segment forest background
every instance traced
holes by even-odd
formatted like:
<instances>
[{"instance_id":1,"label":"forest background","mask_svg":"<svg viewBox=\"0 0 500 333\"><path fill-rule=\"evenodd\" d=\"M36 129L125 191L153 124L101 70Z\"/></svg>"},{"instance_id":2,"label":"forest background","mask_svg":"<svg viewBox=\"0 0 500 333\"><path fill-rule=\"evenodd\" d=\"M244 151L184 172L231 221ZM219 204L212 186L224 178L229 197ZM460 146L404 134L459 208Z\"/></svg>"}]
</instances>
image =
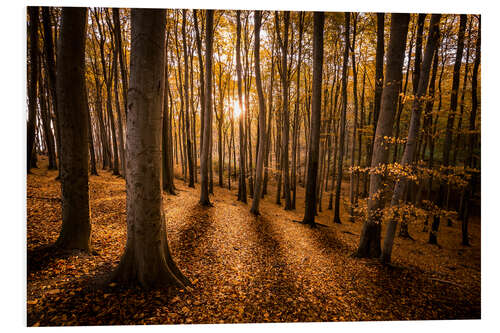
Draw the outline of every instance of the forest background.
<instances>
[{"instance_id":1,"label":"forest background","mask_svg":"<svg viewBox=\"0 0 500 333\"><path fill-rule=\"evenodd\" d=\"M498 66L495 60L498 49L496 42L499 29L494 16L495 10L484 2L478 1L463 4L453 1L420 1L414 4L391 1L376 4L366 1L360 1L355 4L326 4L321 1L309 1L303 4L277 1L272 4L262 1L253 1L251 7L228 1L212 1L205 3L198 1L184 1L180 3L166 3L159 1L150 1L138 3L134 1L94 1L90 3L78 1L65 1L63 5L96 6L143 7L180 8L206 8L229 9L262 9L271 10L275 9L343 11L382 12L473 13L482 13L484 21L482 51L481 104L483 112L481 125L482 161L482 237L483 249L482 253L483 291L482 299L484 304L482 325L492 319L497 310L492 300L498 293L494 282L499 269L488 263L498 251L494 243L498 228L496 224L495 200L498 182L498 177L495 166L498 162L496 128L498 116L494 111L498 109L498 102L495 96L495 79L498 73ZM25 114L15 111L24 109L26 93L26 55L25 42L26 38L25 5L57 5L49 3L28 2L17 4L13 11L7 9L2 11L6 19L2 19L4 38L15 26L15 33L11 33L8 41L3 44L8 47L9 58L1 62L7 69L1 84L4 97L9 97L3 113L7 118L2 124L3 160L2 173L8 184L2 191L2 205L6 210L4 216L4 237L11 240L2 242L3 254L15 249L14 255L4 257L11 259L4 266L13 268L16 274L9 274L12 281L2 281L2 285L10 290L9 301L2 302L3 314L18 323L24 321L24 314L17 312L24 309L25 267L26 258L25 249L25 192L26 176L24 171L25 147ZM9 315L8 309L17 310L15 315ZM460 325L464 329L464 323L452 323L452 327ZM391 324L391 329L398 329L398 324Z\"/></svg>"}]
</instances>

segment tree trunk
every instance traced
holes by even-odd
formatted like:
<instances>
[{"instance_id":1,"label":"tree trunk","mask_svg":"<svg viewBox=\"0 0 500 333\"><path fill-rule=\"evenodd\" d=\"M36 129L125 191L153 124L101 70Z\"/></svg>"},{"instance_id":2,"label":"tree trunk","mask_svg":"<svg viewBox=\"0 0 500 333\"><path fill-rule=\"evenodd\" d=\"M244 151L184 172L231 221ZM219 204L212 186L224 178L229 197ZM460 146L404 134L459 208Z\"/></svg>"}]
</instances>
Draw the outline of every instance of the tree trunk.
<instances>
[{"instance_id":1,"label":"tree trunk","mask_svg":"<svg viewBox=\"0 0 500 333\"><path fill-rule=\"evenodd\" d=\"M28 112L27 135L27 172L31 174L32 162L32 154L34 149L35 137L35 131L37 100L38 69L38 43L39 7L35 6L28 7L29 21L28 31L29 37L29 70L28 93Z\"/></svg>"},{"instance_id":2,"label":"tree trunk","mask_svg":"<svg viewBox=\"0 0 500 333\"><path fill-rule=\"evenodd\" d=\"M476 125L475 125L478 107L478 72L480 64L481 50L481 19L479 15L478 32L476 42L475 59L472 74L471 89L472 87L472 102L471 113L469 119L469 134L467 151L468 155L467 164L470 168L474 168L474 151L476 147L477 134L473 133L476 129ZM478 175L472 173L471 179L465 190L464 197L464 208L462 223L462 245L469 246L470 244L468 233L468 221L470 208L473 204L471 198L476 184Z\"/></svg>"},{"instance_id":3,"label":"tree trunk","mask_svg":"<svg viewBox=\"0 0 500 333\"><path fill-rule=\"evenodd\" d=\"M184 85L185 107L184 111L185 115L185 125L187 153L187 157L189 177L189 182L188 186L194 188L194 171L193 158L191 136L190 130L189 99L189 66L187 48L186 21L186 14L187 10L183 8L182 13L182 36L183 44L184 66Z\"/></svg>"},{"instance_id":4,"label":"tree trunk","mask_svg":"<svg viewBox=\"0 0 500 333\"><path fill-rule=\"evenodd\" d=\"M357 251L355 255L358 257L370 257L372 258L380 256L380 240L383 203L382 196L384 188L383 181L383 175L379 172L374 171L378 168L383 168L388 161L389 143L383 138L391 135L394 121L394 113L396 109L399 89L402 78L402 68L404 57L410 14L391 14L391 30L387 56L385 79L383 90L380 113L378 119L372 158L371 164L370 181L370 196L368 200L368 216L364 223Z\"/></svg>"},{"instance_id":5,"label":"tree trunk","mask_svg":"<svg viewBox=\"0 0 500 333\"><path fill-rule=\"evenodd\" d=\"M238 107L240 112L239 119L239 145L240 155L239 168L240 172L239 176L238 195L238 201L243 201L241 202L247 203L246 183L246 176L245 167L246 163L245 152L245 138L243 121L244 117L244 113L242 99L242 76L240 47L241 43L241 11L237 10L236 12L237 28L236 53L236 69L237 75L238 97Z\"/></svg>"},{"instance_id":6,"label":"tree trunk","mask_svg":"<svg viewBox=\"0 0 500 333\"><path fill-rule=\"evenodd\" d=\"M60 166L61 153L60 150L61 141L60 134L60 126L59 113L57 112L56 75L54 51L54 46L51 25L52 27L51 16L49 11L49 7L42 7L43 26L44 32L44 46L45 54L47 62L47 66L48 78L53 107L55 118L56 148L58 161Z\"/></svg>"},{"instance_id":7,"label":"tree trunk","mask_svg":"<svg viewBox=\"0 0 500 333\"><path fill-rule=\"evenodd\" d=\"M282 50L281 70L282 92L282 112L283 116L282 120L283 122L282 133L282 169L284 188L285 208L283 209L288 210L292 209L291 201L290 184L289 157L289 104L288 100L289 96L289 73L287 51L288 53L288 42L290 15L290 11L285 11L283 15L284 27L283 39L281 38L278 14L276 14L276 26L278 39Z\"/></svg>"},{"instance_id":8,"label":"tree trunk","mask_svg":"<svg viewBox=\"0 0 500 333\"><path fill-rule=\"evenodd\" d=\"M250 212L255 215L259 215L259 205L262 194L263 171L265 148L267 146L266 137L266 112L263 89L262 86L260 64L260 32L262 16L261 11L255 11L254 16L254 51L255 73L255 79L257 88L259 105L259 136L256 167L256 176L254 192L252 204Z\"/></svg>"},{"instance_id":9,"label":"tree trunk","mask_svg":"<svg viewBox=\"0 0 500 333\"><path fill-rule=\"evenodd\" d=\"M147 9L131 9L131 16L131 60L130 87L128 98L130 105L127 120L127 159L128 163L127 178L127 239L126 248L119 265L113 274L113 279L121 283L137 284L145 288L172 286L183 287L190 283L181 273L174 262L169 250L162 202L161 165L162 108L161 97L164 73L157 68L163 68L165 37L165 10Z\"/></svg>"},{"instance_id":10,"label":"tree trunk","mask_svg":"<svg viewBox=\"0 0 500 333\"><path fill-rule=\"evenodd\" d=\"M337 170L336 193L335 197L334 220L333 218L334 223L341 224L340 213L340 203L341 187L343 172L343 163L345 139L346 114L347 108L347 91L349 50L350 26L350 13L346 11L344 24L345 32L344 31L345 39L344 54L342 76L342 108L340 118L340 124L339 149L337 165Z\"/></svg>"},{"instance_id":11,"label":"tree trunk","mask_svg":"<svg viewBox=\"0 0 500 333\"><path fill-rule=\"evenodd\" d=\"M305 205L305 212L303 222L311 227L315 226L316 205L317 195L317 179L319 159L320 129L321 131L321 97L322 83L323 61L323 46L324 12L314 12L313 52L313 70L312 93L312 103L311 126L310 137L308 149L308 162L306 188Z\"/></svg>"},{"instance_id":12,"label":"tree trunk","mask_svg":"<svg viewBox=\"0 0 500 333\"><path fill-rule=\"evenodd\" d=\"M421 70L420 70L418 86L413 104L407 141L402 159L400 164L404 167L408 166L413 162L416 149L418 136L420 131L420 120L423 106L425 102L433 56L439 40L439 25L441 14L433 14L431 18L429 33L426 46ZM382 260L386 263L390 263L394 238L397 225L397 219L393 217L389 222L386 232L382 254ZM396 208L400 205L407 186L407 180L403 178L397 180L394 189L391 201L391 206ZM406 216L401 216L402 220L406 220Z\"/></svg>"},{"instance_id":13,"label":"tree trunk","mask_svg":"<svg viewBox=\"0 0 500 333\"><path fill-rule=\"evenodd\" d=\"M351 57L353 77L353 88L354 110L354 116L352 136L351 149L351 163L350 186L350 216L349 218L350 222L354 222L355 190L355 180L357 176L357 171L355 171L355 156L356 136L358 124L358 113L357 78L357 69L355 59L355 45L356 37L357 21L357 17L358 16L354 15L353 20L353 37L351 49Z\"/></svg>"},{"instance_id":14,"label":"tree trunk","mask_svg":"<svg viewBox=\"0 0 500 333\"><path fill-rule=\"evenodd\" d=\"M201 187L200 204L207 206L211 205L209 198L209 155L211 143L210 137L211 131L210 131L212 124L212 65L213 43L213 22L214 10L206 10L206 28L205 45L206 49L205 72L205 80L204 78L205 86L204 90L205 92L204 108L203 131L203 137L201 149L200 165L201 177Z\"/></svg>"},{"instance_id":15,"label":"tree trunk","mask_svg":"<svg viewBox=\"0 0 500 333\"><path fill-rule=\"evenodd\" d=\"M373 149L378 121L379 113L380 113L382 96L384 80L384 67L385 45L384 33L385 27L385 13L377 13L377 32L376 53L375 76L375 87L373 107L373 134L372 141L368 154L367 166L370 166L373 154ZM366 177L366 181L368 181L370 177Z\"/></svg>"},{"instance_id":16,"label":"tree trunk","mask_svg":"<svg viewBox=\"0 0 500 333\"><path fill-rule=\"evenodd\" d=\"M63 7L62 12L61 29L57 59L57 98L59 117L61 124L61 163L62 209L62 227L55 245L65 249L78 249L90 252L90 242L91 230L89 206L88 179L88 115L86 103L85 68L85 42L87 18L87 8Z\"/></svg>"}]
</instances>

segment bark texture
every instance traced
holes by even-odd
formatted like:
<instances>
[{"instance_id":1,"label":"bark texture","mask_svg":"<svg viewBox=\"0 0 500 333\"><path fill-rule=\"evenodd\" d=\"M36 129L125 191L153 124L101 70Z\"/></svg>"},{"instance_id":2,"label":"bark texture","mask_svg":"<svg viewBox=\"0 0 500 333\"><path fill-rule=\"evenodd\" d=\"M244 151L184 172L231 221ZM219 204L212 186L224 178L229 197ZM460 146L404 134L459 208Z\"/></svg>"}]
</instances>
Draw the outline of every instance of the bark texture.
<instances>
[{"instance_id":1,"label":"bark texture","mask_svg":"<svg viewBox=\"0 0 500 333\"><path fill-rule=\"evenodd\" d=\"M308 165L306 183L305 212L303 222L311 226L315 226L316 205L317 197L317 179L319 159L320 128L321 126L321 92L322 82L323 60L323 41L324 19L324 12L314 12L313 52L313 71L312 94L311 132L308 150Z\"/></svg>"},{"instance_id":2,"label":"bark texture","mask_svg":"<svg viewBox=\"0 0 500 333\"><path fill-rule=\"evenodd\" d=\"M364 223L357 252L354 254L358 257L379 257L381 251L380 244L381 224L383 204L382 196L383 184L383 169L388 161L389 147L389 143L384 140L384 136L391 136L397 104L399 89L402 78L402 69L410 14L391 14L391 30L387 56L387 60L384 85L383 89L380 113L377 124L371 164L370 181L370 187L368 203L368 215Z\"/></svg>"},{"instance_id":3,"label":"bark texture","mask_svg":"<svg viewBox=\"0 0 500 333\"><path fill-rule=\"evenodd\" d=\"M85 42L87 19L87 8L64 7L62 11L62 18L57 61L57 99L59 116L61 123L61 166L60 170L62 191L62 227L58 238L56 242L56 246L67 249L78 249L86 251L90 251L91 226L90 221L88 182L88 114L86 102L85 63Z\"/></svg>"},{"instance_id":4,"label":"bark texture","mask_svg":"<svg viewBox=\"0 0 500 333\"><path fill-rule=\"evenodd\" d=\"M131 14L132 33L130 87L128 95L129 107L127 122L127 238L126 248L119 265L112 278L121 283L137 284L145 288L172 286L182 287L190 283L178 269L171 256L168 245L164 215L162 206L161 167L162 103L163 70L158 72L158 68L163 68L165 40L165 10L149 9L132 9Z\"/></svg>"}]
</instances>

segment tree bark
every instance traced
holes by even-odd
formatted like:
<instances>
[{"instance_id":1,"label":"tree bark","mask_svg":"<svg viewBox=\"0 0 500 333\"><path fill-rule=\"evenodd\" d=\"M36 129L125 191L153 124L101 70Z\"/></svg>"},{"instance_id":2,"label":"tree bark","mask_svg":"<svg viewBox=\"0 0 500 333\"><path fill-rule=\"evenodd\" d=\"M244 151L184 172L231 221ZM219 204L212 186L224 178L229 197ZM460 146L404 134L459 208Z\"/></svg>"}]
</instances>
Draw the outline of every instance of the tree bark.
<instances>
[{"instance_id":1,"label":"tree bark","mask_svg":"<svg viewBox=\"0 0 500 333\"><path fill-rule=\"evenodd\" d=\"M340 213L340 203L341 187L343 172L343 162L344 154L346 117L347 105L347 90L348 72L349 50L350 44L349 40L350 36L350 12L345 12L344 29L345 27L344 36L345 42L342 75L342 108L340 116L340 126L339 149L337 165L337 171L336 192L335 197L334 220L333 218L334 223L341 224Z\"/></svg>"},{"instance_id":2,"label":"tree bark","mask_svg":"<svg viewBox=\"0 0 500 333\"><path fill-rule=\"evenodd\" d=\"M241 11L237 10L236 13L237 28L236 51L236 69L237 75L238 97L238 107L240 111L239 120L239 145L240 155L239 168L240 172L239 176L238 195L238 201L243 201L241 202L247 203L246 183L246 175L245 168L246 170L245 138L243 121L244 117L244 114L242 98L242 79L241 56L241 50L240 52L241 44Z\"/></svg>"},{"instance_id":3,"label":"tree bark","mask_svg":"<svg viewBox=\"0 0 500 333\"><path fill-rule=\"evenodd\" d=\"M35 139L35 131L37 100L38 70L38 35L39 13L39 7L35 6L28 7L29 21L28 31L29 37L29 70L28 93L28 112L27 135L27 173L31 173L31 168L35 167L32 163L32 154L34 149Z\"/></svg>"},{"instance_id":4,"label":"tree bark","mask_svg":"<svg viewBox=\"0 0 500 333\"><path fill-rule=\"evenodd\" d=\"M370 176L370 195L368 201L368 216L364 223L358 248L354 256L361 257L370 257L372 258L380 256L380 241L382 212L383 206L382 193L384 189L383 180L383 173L376 169L383 169L388 161L389 143L384 140L384 137L391 135L394 121L394 114L397 106L397 102L400 83L402 79L402 69L410 14L391 14L391 30L387 56L387 61L380 113L378 119L372 158Z\"/></svg>"},{"instance_id":5,"label":"tree bark","mask_svg":"<svg viewBox=\"0 0 500 333\"><path fill-rule=\"evenodd\" d=\"M206 50L205 55L206 55L205 66L205 90L203 129L203 137L201 149L200 167L201 171L201 187L200 204L207 206L211 205L209 198L209 173L208 175L209 167L209 155L211 143L210 137L211 131L210 131L212 124L212 65L213 43L213 22L214 10L206 10L206 27L205 46Z\"/></svg>"},{"instance_id":6,"label":"tree bark","mask_svg":"<svg viewBox=\"0 0 500 333\"><path fill-rule=\"evenodd\" d=\"M283 14L284 27L283 38L281 38L278 14L276 12L276 26L278 39L282 50L281 68L282 94L282 112L283 116L282 139L282 168L284 188L285 208L283 209L288 210L292 209L291 201L290 184L289 157L289 104L288 100L289 96L289 73L287 51L288 53L288 41L290 17L290 12L286 10Z\"/></svg>"},{"instance_id":7,"label":"tree bark","mask_svg":"<svg viewBox=\"0 0 500 333\"><path fill-rule=\"evenodd\" d=\"M63 7L62 12L61 30L57 58L57 98L59 117L61 124L61 175L62 197L62 227L55 246L66 249L78 249L89 252L91 248L90 240L91 232L88 185L88 128L85 77L85 41L87 18L87 8Z\"/></svg>"},{"instance_id":8,"label":"tree bark","mask_svg":"<svg viewBox=\"0 0 500 333\"><path fill-rule=\"evenodd\" d=\"M322 83L323 61L323 48L324 12L314 12L313 50L313 66L312 99L311 130L308 158L308 163L306 187L305 208L303 223L307 224L312 227L316 225L315 221L317 193L317 178L319 158L320 131L321 123L321 97Z\"/></svg>"},{"instance_id":9,"label":"tree bark","mask_svg":"<svg viewBox=\"0 0 500 333\"><path fill-rule=\"evenodd\" d=\"M425 102L430 73L433 57L439 41L439 25L441 14L433 14L431 18L429 33L425 50L422 66L420 70L418 86L413 104L407 141L405 147L404 153L400 164L404 167L408 166L413 162L416 149L418 136L420 131L420 120L423 106ZM388 224L382 252L382 260L386 263L390 262L395 233L398 221L393 217ZM396 181L391 201L391 206L396 208L400 205L407 186L407 179L401 178Z\"/></svg>"},{"instance_id":10,"label":"tree bark","mask_svg":"<svg viewBox=\"0 0 500 333\"><path fill-rule=\"evenodd\" d=\"M190 284L177 267L171 256L168 244L164 214L162 204L161 161L162 110L161 97L164 73L157 70L164 66L165 28L165 10L147 9L131 9L131 23L132 27L130 87L128 97L130 104L127 120L127 159L128 163L127 178L127 239L126 248L119 265L111 278L123 284L137 284L145 288L170 286L183 287Z\"/></svg>"},{"instance_id":11,"label":"tree bark","mask_svg":"<svg viewBox=\"0 0 500 333\"><path fill-rule=\"evenodd\" d=\"M259 215L259 205L262 195L264 155L267 144L266 139L266 110L261 78L260 61L260 32L262 16L261 11L254 11L254 51L255 73L255 78L257 89L259 105L259 136L256 167L256 176L254 192L252 204L250 212L255 215Z\"/></svg>"}]
</instances>

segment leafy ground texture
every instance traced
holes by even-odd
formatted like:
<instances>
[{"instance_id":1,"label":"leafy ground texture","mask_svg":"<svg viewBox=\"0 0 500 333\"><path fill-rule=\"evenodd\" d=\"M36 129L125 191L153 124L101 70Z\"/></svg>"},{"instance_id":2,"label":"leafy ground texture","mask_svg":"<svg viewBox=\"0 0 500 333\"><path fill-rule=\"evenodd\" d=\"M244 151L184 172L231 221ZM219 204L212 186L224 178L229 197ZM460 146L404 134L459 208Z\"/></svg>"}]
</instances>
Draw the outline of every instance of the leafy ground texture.
<instances>
[{"instance_id":1,"label":"leafy ground texture","mask_svg":"<svg viewBox=\"0 0 500 333\"><path fill-rule=\"evenodd\" d=\"M422 231L422 221L410 224L409 230L415 241L397 238L394 246L392 266L384 266L373 260L351 258L359 240L362 218L350 223L344 213L343 224L332 224L332 211L324 209L316 220L325 225L314 229L295 222L303 216L303 189L297 193L297 211L286 211L274 203L274 187L262 203L260 217L249 214L249 206L236 201L235 181L231 190L214 186L213 207L205 208L198 205L199 187L190 190L181 180L176 180L177 196L164 195L164 203L169 243L173 256L179 267L193 283L193 288L184 290L125 288L115 284L102 284L119 262L126 241L125 181L107 171L100 171L100 176L90 176L90 191L93 253L89 254L78 252L61 252L49 247L57 238L61 223L60 183L55 180L58 172L46 170L46 162L42 158L40 167L27 176L27 326L228 323L395 320L456 319L480 319L480 219L472 220L470 227L472 247L460 246L460 224L454 223L451 227L443 223L438 237L439 247L426 244L428 234Z\"/></svg>"}]
</instances>

